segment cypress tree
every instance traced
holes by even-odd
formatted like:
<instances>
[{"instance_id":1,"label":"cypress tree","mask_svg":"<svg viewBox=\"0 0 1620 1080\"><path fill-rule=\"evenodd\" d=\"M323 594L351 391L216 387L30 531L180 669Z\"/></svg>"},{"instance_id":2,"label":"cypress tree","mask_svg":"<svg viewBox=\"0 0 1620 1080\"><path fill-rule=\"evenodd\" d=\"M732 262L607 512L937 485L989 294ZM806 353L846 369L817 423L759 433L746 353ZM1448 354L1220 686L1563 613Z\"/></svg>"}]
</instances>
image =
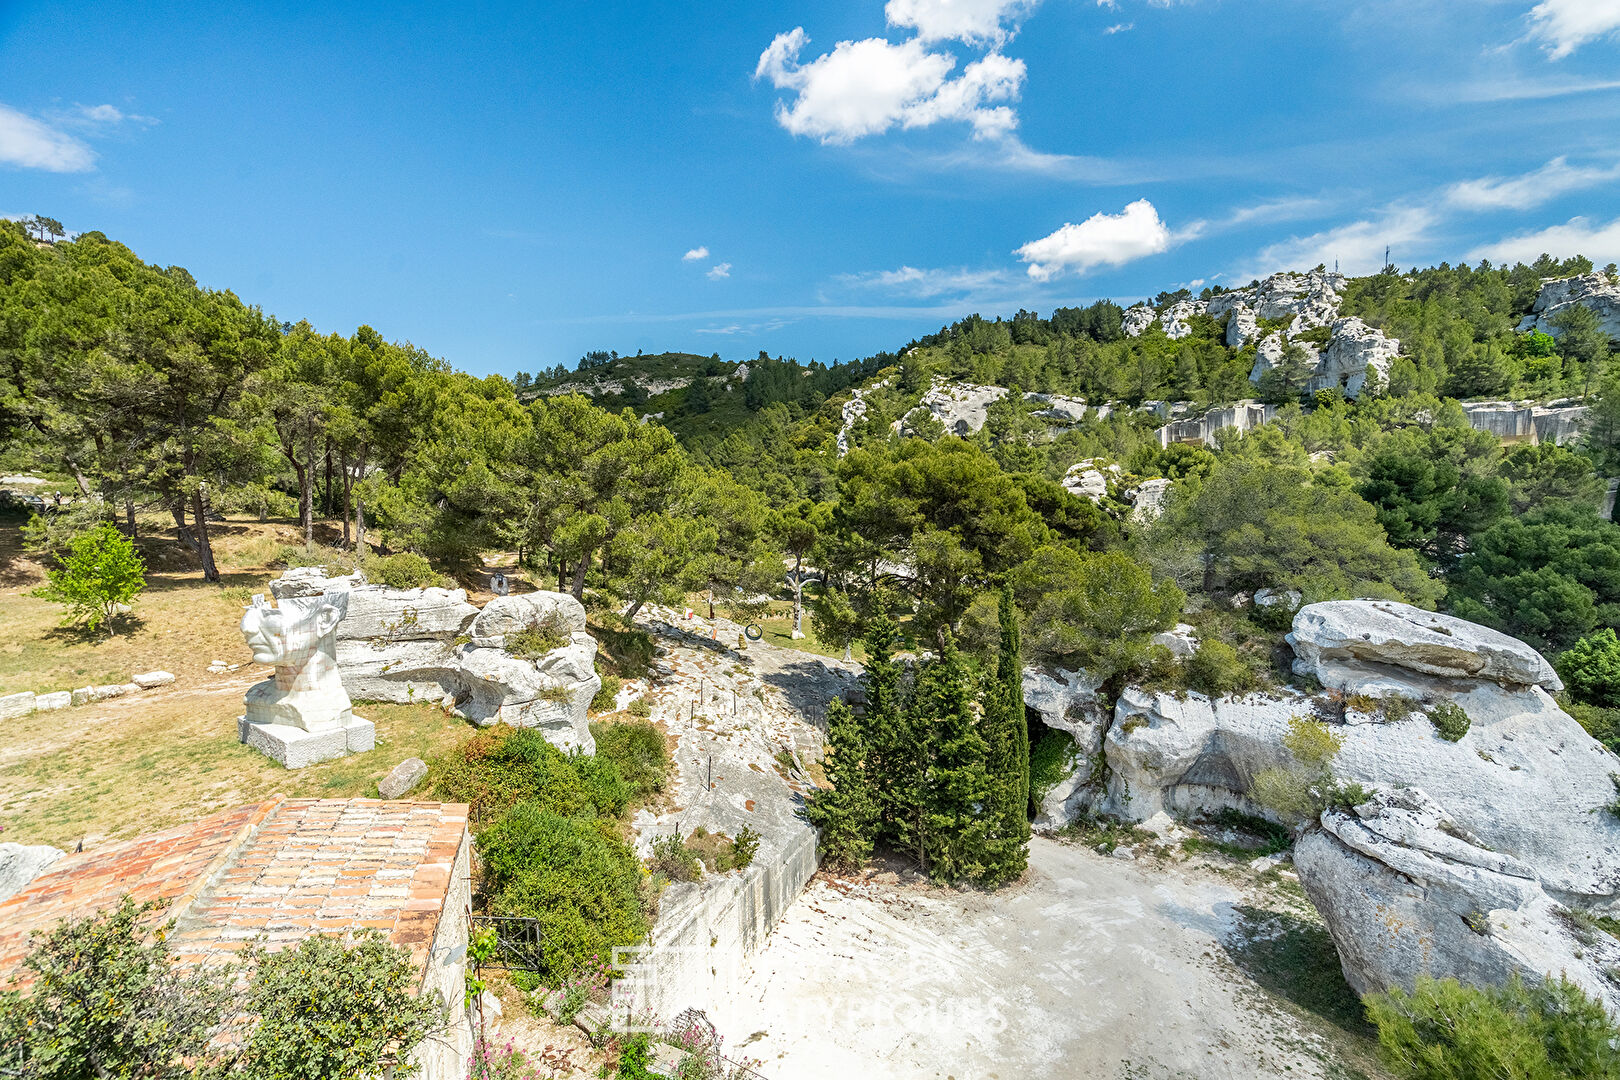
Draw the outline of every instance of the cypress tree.
<instances>
[{"instance_id":1,"label":"cypress tree","mask_svg":"<svg viewBox=\"0 0 1620 1080\"><path fill-rule=\"evenodd\" d=\"M984 879L988 868L990 828L994 807L987 745L981 732L982 711L976 698L973 674L956 648L952 634L944 630L939 658L923 668L913 700L913 714L926 723L933 749L926 779L923 846L929 857L929 872L944 881Z\"/></svg>"},{"instance_id":2,"label":"cypress tree","mask_svg":"<svg viewBox=\"0 0 1620 1080\"><path fill-rule=\"evenodd\" d=\"M823 764L831 787L817 792L807 802L806 816L820 831L819 845L823 862L848 869L860 868L870 854L877 815L863 723L842 700L833 700L827 709L828 745Z\"/></svg>"},{"instance_id":3,"label":"cypress tree","mask_svg":"<svg viewBox=\"0 0 1620 1080\"><path fill-rule=\"evenodd\" d=\"M1019 621L1010 586L1003 586L999 604L1000 642L992 681L985 696L985 738L989 747L994 799L990 854L984 880L995 885L1018 878L1027 866L1029 830L1029 743L1022 688L1022 663Z\"/></svg>"}]
</instances>

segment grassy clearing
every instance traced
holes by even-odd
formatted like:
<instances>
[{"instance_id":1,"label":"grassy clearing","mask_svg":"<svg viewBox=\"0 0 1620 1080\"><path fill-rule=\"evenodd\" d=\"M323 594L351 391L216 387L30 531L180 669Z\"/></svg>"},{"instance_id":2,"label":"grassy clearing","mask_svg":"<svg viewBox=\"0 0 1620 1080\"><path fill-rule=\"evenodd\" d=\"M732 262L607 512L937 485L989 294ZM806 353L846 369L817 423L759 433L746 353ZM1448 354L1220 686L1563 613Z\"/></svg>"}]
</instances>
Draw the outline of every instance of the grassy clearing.
<instances>
[{"instance_id":1,"label":"grassy clearing","mask_svg":"<svg viewBox=\"0 0 1620 1080\"><path fill-rule=\"evenodd\" d=\"M376 781L406 756L429 758L469 737L475 729L432 706L356 703L356 712L377 724L375 750L291 772L237 742L236 723L246 688L270 671L254 665L236 627L244 599L279 572L261 561L302 536L291 523L223 522L213 526L225 582L206 585L177 544L162 539L155 520L143 523L143 551L153 569L132 621L110 638L60 630L60 607L27 594L43 580L42 568L22 555L15 523L0 524L0 693L54 690L128 680L132 672L164 668L178 677L175 686L92 705L23 717L0 725L0 823L5 841L52 844L70 850L82 839L88 846L178 824L215 811L272 795L342 797L376 794ZM234 673L214 677L205 670L213 658L244 666Z\"/></svg>"}]
</instances>

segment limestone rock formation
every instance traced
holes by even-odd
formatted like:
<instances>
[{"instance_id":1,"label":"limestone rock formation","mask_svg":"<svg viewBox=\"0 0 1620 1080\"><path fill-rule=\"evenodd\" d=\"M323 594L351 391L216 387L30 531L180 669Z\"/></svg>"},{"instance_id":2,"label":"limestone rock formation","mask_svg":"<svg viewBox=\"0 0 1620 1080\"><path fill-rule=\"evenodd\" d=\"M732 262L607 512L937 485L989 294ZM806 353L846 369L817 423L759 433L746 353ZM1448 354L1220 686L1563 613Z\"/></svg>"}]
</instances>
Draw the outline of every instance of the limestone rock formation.
<instances>
[{"instance_id":1,"label":"limestone rock formation","mask_svg":"<svg viewBox=\"0 0 1620 1080\"><path fill-rule=\"evenodd\" d=\"M1165 498L1173 481L1163 478L1152 478L1143 481L1127 494L1133 504L1131 519L1137 522L1148 522L1156 519L1163 513Z\"/></svg>"},{"instance_id":2,"label":"limestone rock formation","mask_svg":"<svg viewBox=\"0 0 1620 1080\"><path fill-rule=\"evenodd\" d=\"M1134 338L1139 336L1149 328L1156 321L1157 316L1153 309L1145 305L1137 305L1128 309L1123 313L1122 322L1122 330L1125 336Z\"/></svg>"},{"instance_id":3,"label":"limestone rock formation","mask_svg":"<svg viewBox=\"0 0 1620 1080\"><path fill-rule=\"evenodd\" d=\"M1070 493L1097 503L1107 494L1107 486L1110 480L1117 480L1121 471L1117 464L1102 465L1095 459L1085 459L1070 467L1062 481L1062 486Z\"/></svg>"},{"instance_id":4,"label":"limestone rock formation","mask_svg":"<svg viewBox=\"0 0 1620 1080\"><path fill-rule=\"evenodd\" d=\"M587 709L602 681L594 672L595 642L583 630L573 634L570 643L534 661L515 657L498 647L465 646L459 651L463 693L457 696L456 713L483 725L505 722L514 726L540 728L547 739L562 748L594 753L594 741L588 728Z\"/></svg>"},{"instance_id":5,"label":"limestone rock formation","mask_svg":"<svg viewBox=\"0 0 1620 1080\"><path fill-rule=\"evenodd\" d=\"M1069 733L1074 737L1077 756L1081 763L1074 773L1047 793L1038 807L1035 823L1040 826L1058 826L1068 822L1087 805L1085 787L1095 765L1101 762L1102 745L1108 719L1097 698L1100 681L1092 679L1086 672L1028 666L1023 671L1023 691L1026 708L1035 711L1047 727Z\"/></svg>"},{"instance_id":6,"label":"limestone rock formation","mask_svg":"<svg viewBox=\"0 0 1620 1080\"><path fill-rule=\"evenodd\" d=\"M1292 860L1304 889L1327 923L1349 984L1360 994L1399 986L1410 990L1419 975L1456 979L1471 985L1501 984L1517 973L1531 980L1563 976L1603 1001L1611 1011L1620 1011L1620 992L1603 972L1620 961L1620 942L1605 933L1586 930L1543 889L1534 866L1475 837L1419 788L1380 792L1352 812L1332 808L1321 816L1321 830L1309 832L1297 843Z\"/></svg>"},{"instance_id":7,"label":"limestone rock formation","mask_svg":"<svg viewBox=\"0 0 1620 1080\"><path fill-rule=\"evenodd\" d=\"M23 845L11 842L2 842L0 846L0 901L20 891L66 854L62 850L46 845Z\"/></svg>"},{"instance_id":8,"label":"limestone rock formation","mask_svg":"<svg viewBox=\"0 0 1620 1080\"><path fill-rule=\"evenodd\" d=\"M1538 686L1557 692L1563 685L1547 660L1526 644L1499 632L1458 618L1393 601L1357 600L1312 604L1299 611L1287 640L1296 654L1295 673L1311 676L1332 689L1381 691L1387 682L1391 691L1434 690L1433 683L1414 681L1409 673L1453 679L1482 679L1521 687Z\"/></svg>"},{"instance_id":9,"label":"limestone rock formation","mask_svg":"<svg viewBox=\"0 0 1620 1080\"><path fill-rule=\"evenodd\" d=\"M582 605L570 595L565 593L543 591L526 594L497 597L477 613L470 626L472 644L479 647L504 647L506 636L535 625L548 626L556 632L569 635L583 633L586 628L586 616Z\"/></svg>"},{"instance_id":10,"label":"limestone rock formation","mask_svg":"<svg viewBox=\"0 0 1620 1080\"><path fill-rule=\"evenodd\" d=\"M1620 340L1620 285L1611 282L1606 275L1596 272L1567 279L1546 279L1529 314L1518 327L1522 333L1533 328L1556 338L1563 333L1554 320L1560 313L1577 304L1590 308L1599 316L1600 326L1612 339Z\"/></svg>"},{"instance_id":11,"label":"limestone rock formation","mask_svg":"<svg viewBox=\"0 0 1620 1080\"><path fill-rule=\"evenodd\" d=\"M1187 320L1206 311L1208 305L1203 302L1179 301L1161 313L1159 320L1167 337L1173 340L1179 340L1191 335L1192 330Z\"/></svg>"},{"instance_id":12,"label":"limestone rock formation","mask_svg":"<svg viewBox=\"0 0 1620 1080\"><path fill-rule=\"evenodd\" d=\"M1322 353L1307 389L1341 388L1348 397L1357 397L1369 382L1376 386L1382 386L1387 379L1390 365L1399 354L1400 341L1388 337L1356 317L1334 320L1329 345Z\"/></svg>"},{"instance_id":13,"label":"limestone rock formation","mask_svg":"<svg viewBox=\"0 0 1620 1080\"><path fill-rule=\"evenodd\" d=\"M1270 320L1289 318L1294 320L1289 333L1296 334L1306 329L1330 324L1337 318L1348 279L1338 273L1312 271L1306 274L1282 273L1269 276L1251 288L1231 291L1214 296L1208 303L1208 313L1216 318L1242 305L1253 311L1257 319Z\"/></svg>"},{"instance_id":14,"label":"limestone rock formation","mask_svg":"<svg viewBox=\"0 0 1620 1080\"><path fill-rule=\"evenodd\" d=\"M1238 301L1231 309L1231 315L1226 328L1226 342L1229 348L1241 348L1258 335L1258 318L1245 302Z\"/></svg>"},{"instance_id":15,"label":"limestone rock formation","mask_svg":"<svg viewBox=\"0 0 1620 1080\"><path fill-rule=\"evenodd\" d=\"M988 405L1006 396L1009 391L1004 387L952 382L936 376L929 389L920 400L919 407L926 409L944 425L947 433L965 437L981 429L986 421Z\"/></svg>"},{"instance_id":16,"label":"limestone rock formation","mask_svg":"<svg viewBox=\"0 0 1620 1080\"><path fill-rule=\"evenodd\" d=\"M1178 623L1172 630L1153 635L1150 640L1151 644L1165 647L1174 657L1182 659L1196 654L1198 646L1195 630L1191 625Z\"/></svg>"},{"instance_id":17,"label":"limestone rock formation","mask_svg":"<svg viewBox=\"0 0 1620 1080\"><path fill-rule=\"evenodd\" d=\"M355 698L395 703L436 702L453 695L456 684L455 639L464 635L479 609L467 602L464 589L426 588L399 590L364 584L349 591L349 615L337 632L337 659L346 686Z\"/></svg>"}]
</instances>

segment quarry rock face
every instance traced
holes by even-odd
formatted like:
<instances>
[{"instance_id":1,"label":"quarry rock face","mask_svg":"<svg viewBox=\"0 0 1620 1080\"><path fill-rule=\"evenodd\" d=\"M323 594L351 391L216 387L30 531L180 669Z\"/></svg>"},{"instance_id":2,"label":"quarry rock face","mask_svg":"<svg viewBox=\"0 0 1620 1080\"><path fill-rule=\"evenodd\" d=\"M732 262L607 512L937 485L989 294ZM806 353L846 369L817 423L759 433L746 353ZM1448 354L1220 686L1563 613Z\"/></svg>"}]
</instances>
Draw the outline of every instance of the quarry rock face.
<instances>
[{"instance_id":1,"label":"quarry rock face","mask_svg":"<svg viewBox=\"0 0 1620 1080\"><path fill-rule=\"evenodd\" d=\"M1563 333L1555 321L1558 315L1575 305L1587 307L1599 316L1599 326L1614 340L1620 340L1620 286L1611 282L1605 274L1596 272L1567 279L1545 279L1530 314L1520 324L1519 329L1522 333L1533 328L1557 338Z\"/></svg>"},{"instance_id":2,"label":"quarry rock face","mask_svg":"<svg viewBox=\"0 0 1620 1080\"><path fill-rule=\"evenodd\" d=\"M1348 983L1361 994L1400 987L1410 990L1418 977L1453 978L1470 985L1505 984L1515 973L1532 982L1562 976L1604 1002L1611 1012L1620 1011L1620 995L1604 973L1620 960L1620 942L1604 932L1584 929L1544 890L1535 867L1476 838L1419 788L1406 788L1377 794L1351 811L1331 809L1321 815L1321 829L1309 832L1298 841L1292 858L1302 886L1328 925Z\"/></svg>"},{"instance_id":3,"label":"quarry rock face","mask_svg":"<svg viewBox=\"0 0 1620 1080\"><path fill-rule=\"evenodd\" d=\"M23 845L11 842L2 842L0 846L0 901L20 891L57 861L65 856L65 852L49 845Z\"/></svg>"},{"instance_id":4,"label":"quarry rock face","mask_svg":"<svg viewBox=\"0 0 1620 1080\"><path fill-rule=\"evenodd\" d=\"M925 408L942 423L949 434L964 436L979 431L986 421L988 405L1006 396L1009 391L1003 387L950 382L936 377L930 388L919 401L919 407Z\"/></svg>"},{"instance_id":5,"label":"quarry rock face","mask_svg":"<svg viewBox=\"0 0 1620 1080\"><path fill-rule=\"evenodd\" d=\"M1050 827L1065 824L1087 805L1084 788L1095 764L1099 763L1108 718L1096 696L1100 681L1093 679L1085 671L1025 666L1023 673L1023 692L1026 709L1035 711L1047 727L1069 733L1075 739L1075 755L1079 763L1072 773L1045 795L1037 809L1035 825Z\"/></svg>"}]
</instances>

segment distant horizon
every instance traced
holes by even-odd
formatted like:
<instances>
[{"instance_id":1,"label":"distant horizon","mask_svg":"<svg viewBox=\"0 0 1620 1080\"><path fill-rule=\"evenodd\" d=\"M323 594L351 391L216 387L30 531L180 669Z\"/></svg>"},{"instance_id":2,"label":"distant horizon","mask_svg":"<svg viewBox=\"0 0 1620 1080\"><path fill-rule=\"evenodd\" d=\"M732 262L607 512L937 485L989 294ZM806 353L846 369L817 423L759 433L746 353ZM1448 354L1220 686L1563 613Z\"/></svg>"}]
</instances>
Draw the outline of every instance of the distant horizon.
<instances>
[{"instance_id":1,"label":"distant horizon","mask_svg":"<svg viewBox=\"0 0 1620 1080\"><path fill-rule=\"evenodd\" d=\"M555 367L597 348L848 361L887 351L964 316L1134 300L1323 264L1354 276L1379 268L1387 245L1399 266L1532 260L1541 252L1620 261L1619 0L1352 0L1252 0L868 0L701 10L658 5L497 5L469 13L407 2L382 19L355 5L146 10L24 0L0 11L0 215L51 214L73 231L100 230L151 261L184 266L206 285L231 289L279 318L339 331L365 323L480 375Z\"/></svg>"}]
</instances>

